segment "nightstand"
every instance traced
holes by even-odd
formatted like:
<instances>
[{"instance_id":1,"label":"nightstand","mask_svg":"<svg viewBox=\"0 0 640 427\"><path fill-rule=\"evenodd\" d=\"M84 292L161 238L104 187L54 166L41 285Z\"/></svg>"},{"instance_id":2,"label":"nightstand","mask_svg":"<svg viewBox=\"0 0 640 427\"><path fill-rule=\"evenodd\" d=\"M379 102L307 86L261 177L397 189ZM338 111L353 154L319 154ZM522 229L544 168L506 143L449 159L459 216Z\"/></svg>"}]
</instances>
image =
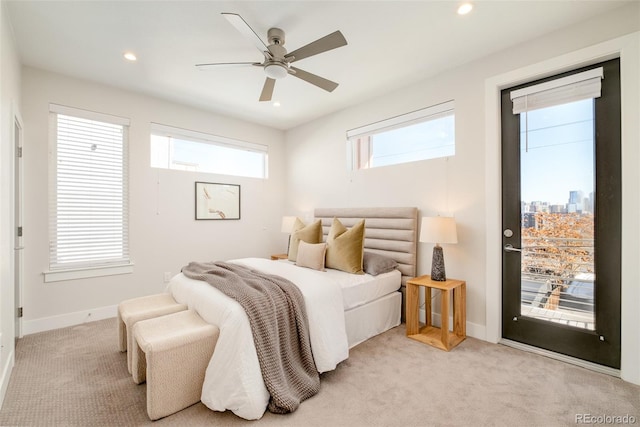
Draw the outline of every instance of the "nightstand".
<instances>
[{"instance_id":1,"label":"nightstand","mask_svg":"<svg viewBox=\"0 0 640 427\"><path fill-rule=\"evenodd\" d=\"M466 281L451 279L444 281L433 281L429 275L425 275L408 280L406 286L406 333L408 337L447 351L456 346L466 338ZM432 325L431 289L439 289L441 294L441 329ZM420 329L419 322L419 287L425 287L425 303L426 325ZM451 296L453 300L453 332L449 331L449 303Z\"/></svg>"},{"instance_id":2,"label":"nightstand","mask_svg":"<svg viewBox=\"0 0 640 427\"><path fill-rule=\"evenodd\" d=\"M271 255L271 260L275 260L288 259L288 254L284 253L285 254L275 254Z\"/></svg>"}]
</instances>

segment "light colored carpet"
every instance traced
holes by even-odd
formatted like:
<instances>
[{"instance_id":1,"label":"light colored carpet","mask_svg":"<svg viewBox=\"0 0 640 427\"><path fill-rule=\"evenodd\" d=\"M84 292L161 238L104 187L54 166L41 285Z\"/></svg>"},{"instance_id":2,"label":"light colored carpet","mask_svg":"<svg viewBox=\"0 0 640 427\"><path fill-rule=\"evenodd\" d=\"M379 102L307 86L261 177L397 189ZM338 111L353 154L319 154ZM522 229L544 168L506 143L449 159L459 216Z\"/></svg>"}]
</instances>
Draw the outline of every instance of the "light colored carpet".
<instances>
[{"instance_id":1,"label":"light colored carpet","mask_svg":"<svg viewBox=\"0 0 640 427\"><path fill-rule=\"evenodd\" d=\"M118 351L115 318L27 336L18 342L16 361L0 417L0 426L112 426L155 425L357 426L576 426L576 414L620 416L631 415L640 425L640 387L609 376L522 351L469 338L448 353L406 338L404 324L352 349L350 358L333 371L322 375L320 393L302 404L295 413L287 415L265 414L262 420L251 422L240 419L230 412L220 413L211 411L199 403L171 416L152 423L146 416L146 385L134 385L126 367L126 355Z\"/></svg>"}]
</instances>

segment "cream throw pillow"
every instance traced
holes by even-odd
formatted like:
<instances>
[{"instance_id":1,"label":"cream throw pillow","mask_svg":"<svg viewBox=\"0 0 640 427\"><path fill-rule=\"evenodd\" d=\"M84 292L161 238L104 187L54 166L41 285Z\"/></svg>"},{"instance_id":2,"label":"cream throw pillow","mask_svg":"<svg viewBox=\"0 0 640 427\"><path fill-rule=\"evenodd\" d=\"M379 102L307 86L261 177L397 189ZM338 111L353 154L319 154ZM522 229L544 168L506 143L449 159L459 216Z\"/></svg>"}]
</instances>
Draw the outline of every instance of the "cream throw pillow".
<instances>
[{"instance_id":1,"label":"cream throw pillow","mask_svg":"<svg viewBox=\"0 0 640 427\"><path fill-rule=\"evenodd\" d=\"M301 240L299 243L296 264L298 266L305 267L321 271L324 271L325 263L326 244L324 243L311 244Z\"/></svg>"},{"instance_id":2,"label":"cream throw pillow","mask_svg":"<svg viewBox=\"0 0 640 427\"><path fill-rule=\"evenodd\" d=\"M347 229L337 218L334 218L331 228L327 237L327 245L325 267L356 274L364 274L362 266L363 266L365 223L364 219L355 224L351 229Z\"/></svg>"},{"instance_id":3,"label":"cream throw pillow","mask_svg":"<svg viewBox=\"0 0 640 427\"><path fill-rule=\"evenodd\" d=\"M313 244L322 243L322 232L321 219L307 226L297 217L293 226L290 241L288 256L288 260L296 262L299 242L302 241Z\"/></svg>"}]
</instances>

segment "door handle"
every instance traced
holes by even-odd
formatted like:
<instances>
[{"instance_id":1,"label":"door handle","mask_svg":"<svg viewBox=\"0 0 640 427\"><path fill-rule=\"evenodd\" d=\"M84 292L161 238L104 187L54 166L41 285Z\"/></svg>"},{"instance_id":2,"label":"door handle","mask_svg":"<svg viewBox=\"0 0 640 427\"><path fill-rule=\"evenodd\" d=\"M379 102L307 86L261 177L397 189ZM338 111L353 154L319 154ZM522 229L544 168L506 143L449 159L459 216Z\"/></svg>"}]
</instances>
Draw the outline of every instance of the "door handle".
<instances>
[{"instance_id":1,"label":"door handle","mask_svg":"<svg viewBox=\"0 0 640 427\"><path fill-rule=\"evenodd\" d=\"M504 250L507 252L522 252L522 249L513 247L511 244L507 244L504 246Z\"/></svg>"},{"instance_id":2,"label":"door handle","mask_svg":"<svg viewBox=\"0 0 640 427\"><path fill-rule=\"evenodd\" d=\"M13 248L15 249L13 250L23 250L24 248L24 246L18 246Z\"/></svg>"}]
</instances>

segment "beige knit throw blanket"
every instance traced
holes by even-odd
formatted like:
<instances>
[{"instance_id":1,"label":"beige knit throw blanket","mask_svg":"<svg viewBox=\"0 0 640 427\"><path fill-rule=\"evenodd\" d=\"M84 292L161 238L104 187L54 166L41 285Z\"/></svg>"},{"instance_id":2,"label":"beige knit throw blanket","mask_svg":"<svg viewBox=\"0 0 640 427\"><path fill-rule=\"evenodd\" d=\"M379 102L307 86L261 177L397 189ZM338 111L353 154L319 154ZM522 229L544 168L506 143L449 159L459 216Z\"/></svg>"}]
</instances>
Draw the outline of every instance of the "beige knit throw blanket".
<instances>
[{"instance_id":1,"label":"beige knit throw blanket","mask_svg":"<svg viewBox=\"0 0 640 427\"><path fill-rule=\"evenodd\" d=\"M249 320L264 382L270 395L268 410L274 413L287 413L295 411L302 401L316 394L320 387L320 380L312 354L309 335L308 320L303 297L299 289L291 282L279 276L267 274L242 266L226 262L204 263L193 262L182 268L182 273L188 278L205 281L236 301L244 308Z\"/></svg>"}]
</instances>

